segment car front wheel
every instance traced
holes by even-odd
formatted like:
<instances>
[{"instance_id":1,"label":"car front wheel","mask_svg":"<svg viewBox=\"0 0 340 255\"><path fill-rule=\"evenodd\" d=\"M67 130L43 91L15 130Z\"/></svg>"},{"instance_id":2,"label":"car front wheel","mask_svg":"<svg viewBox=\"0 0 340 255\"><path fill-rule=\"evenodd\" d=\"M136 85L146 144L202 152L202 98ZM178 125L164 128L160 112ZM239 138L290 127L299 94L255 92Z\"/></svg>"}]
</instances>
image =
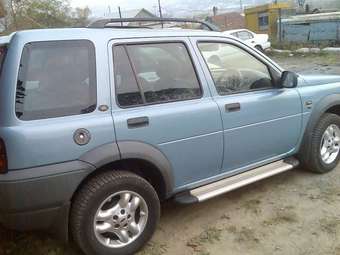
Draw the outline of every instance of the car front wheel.
<instances>
[{"instance_id":1,"label":"car front wheel","mask_svg":"<svg viewBox=\"0 0 340 255\"><path fill-rule=\"evenodd\" d=\"M256 45L255 48L261 52L264 53L264 50L262 46L260 45Z\"/></svg>"},{"instance_id":2,"label":"car front wheel","mask_svg":"<svg viewBox=\"0 0 340 255\"><path fill-rule=\"evenodd\" d=\"M132 254L139 250L151 237L155 230L160 214L160 205L158 197L152 186L144 179L132 173L123 171L114 172L105 172L89 180L81 189L75 197L71 211L70 225L72 235L75 241L85 254L90 255L105 255Z\"/></svg>"},{"instance_id":3,"label":"car front wheel","mask_svg":"<svg viewBox=\"0 0 340 255\"><path fill-rule=\"evenodd\" d=\"M337 115L328 113L323 115L314 129L311 134L309 143L311 148L307 148L308 152L302 151L302 157L304 160L304 164L307 169L314 172L319 173L326 173L334 169L338 165L340 158L340 117Z\"/></svg>"}]
</instances>

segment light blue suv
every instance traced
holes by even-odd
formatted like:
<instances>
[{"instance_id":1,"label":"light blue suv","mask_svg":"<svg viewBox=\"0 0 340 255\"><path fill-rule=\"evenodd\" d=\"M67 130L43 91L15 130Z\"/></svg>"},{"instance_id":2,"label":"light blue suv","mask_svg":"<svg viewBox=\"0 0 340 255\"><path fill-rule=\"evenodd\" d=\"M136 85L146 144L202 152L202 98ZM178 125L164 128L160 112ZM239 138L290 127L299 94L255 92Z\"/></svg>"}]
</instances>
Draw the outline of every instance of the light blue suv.
<instances>
[{"instance_id":1,"label":"light blue suv","mask_svg":"<svg viewBox=\"0 0 340 255\"><path fill-rule=\"evenodd\" d=\"M90 28L21 31L0 39L1 72L0 91L0 222L9 228L20 230L47 230L66 241L70 235L86 255L131 254L137 251L151 238L160 216L160 200L173 199L181 203L200 202L262 179L293 169L299 164L315 173L326 173L335 168L340 158L340 76L300 76L284 71L265 55L235 39L226 37L216 32L171 29L123 28Z\"/></svg>"}]
</instances>

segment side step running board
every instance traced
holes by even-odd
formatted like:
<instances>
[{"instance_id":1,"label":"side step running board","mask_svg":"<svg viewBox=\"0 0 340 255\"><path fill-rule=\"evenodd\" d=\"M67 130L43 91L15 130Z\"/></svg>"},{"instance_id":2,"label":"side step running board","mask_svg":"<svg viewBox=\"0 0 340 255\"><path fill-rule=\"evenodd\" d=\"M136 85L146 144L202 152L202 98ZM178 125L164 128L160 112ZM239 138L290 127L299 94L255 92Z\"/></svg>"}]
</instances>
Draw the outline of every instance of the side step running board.
<instances>
[{"instance_id":1,"label":"side step running board","mask_svg":"<svg viewBox=\"0 0 340 255\"><path fill-rule=\"evenodd\" d=\"M179 194L175 197L175 201L184 204L207 201L206 200L234 190L266 178L291 170L299 165L299 161L292 157L263 166L219 181L185 192Z\"/></svg>"}]
</instances>

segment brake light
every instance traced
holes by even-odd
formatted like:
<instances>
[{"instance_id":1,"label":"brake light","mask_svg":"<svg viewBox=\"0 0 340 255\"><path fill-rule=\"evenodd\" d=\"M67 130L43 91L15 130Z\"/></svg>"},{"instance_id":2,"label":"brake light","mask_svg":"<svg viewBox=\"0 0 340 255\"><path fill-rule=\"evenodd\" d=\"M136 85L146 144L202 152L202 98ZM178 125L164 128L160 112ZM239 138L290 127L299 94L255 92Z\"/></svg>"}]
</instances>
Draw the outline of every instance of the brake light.
<instances>
[{"instance_id":1,"label":"brake light","mask_svg":"<svg viewBox=\"0 0 340 255\"><path fill-rule=\"evenodd\" d=\"M5 144L1 138L0 141L0 174L5 173L7 172L8 168L7 162L7 158Z\"/></svg>"}]
</instances>

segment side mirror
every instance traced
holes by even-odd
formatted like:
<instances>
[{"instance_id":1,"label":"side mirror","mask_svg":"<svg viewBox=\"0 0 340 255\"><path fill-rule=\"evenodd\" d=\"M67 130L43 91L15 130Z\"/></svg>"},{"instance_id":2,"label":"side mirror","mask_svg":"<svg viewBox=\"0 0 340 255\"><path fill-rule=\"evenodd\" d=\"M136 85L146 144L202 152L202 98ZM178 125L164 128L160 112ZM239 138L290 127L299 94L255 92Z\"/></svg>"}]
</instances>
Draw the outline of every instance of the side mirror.
<instances>
[{"instance_id":1,"label":"side mirror","mask_svg":"<svg viewBox=\"0 0 340 255\"><path fill-rule=\"evenodd\" d=\"M298 83L298 75L296 73L289 71L285 71L282 73L281 80L281 86L284 88L293 88L297 87Z\"/></svg>"}]
</instances>

